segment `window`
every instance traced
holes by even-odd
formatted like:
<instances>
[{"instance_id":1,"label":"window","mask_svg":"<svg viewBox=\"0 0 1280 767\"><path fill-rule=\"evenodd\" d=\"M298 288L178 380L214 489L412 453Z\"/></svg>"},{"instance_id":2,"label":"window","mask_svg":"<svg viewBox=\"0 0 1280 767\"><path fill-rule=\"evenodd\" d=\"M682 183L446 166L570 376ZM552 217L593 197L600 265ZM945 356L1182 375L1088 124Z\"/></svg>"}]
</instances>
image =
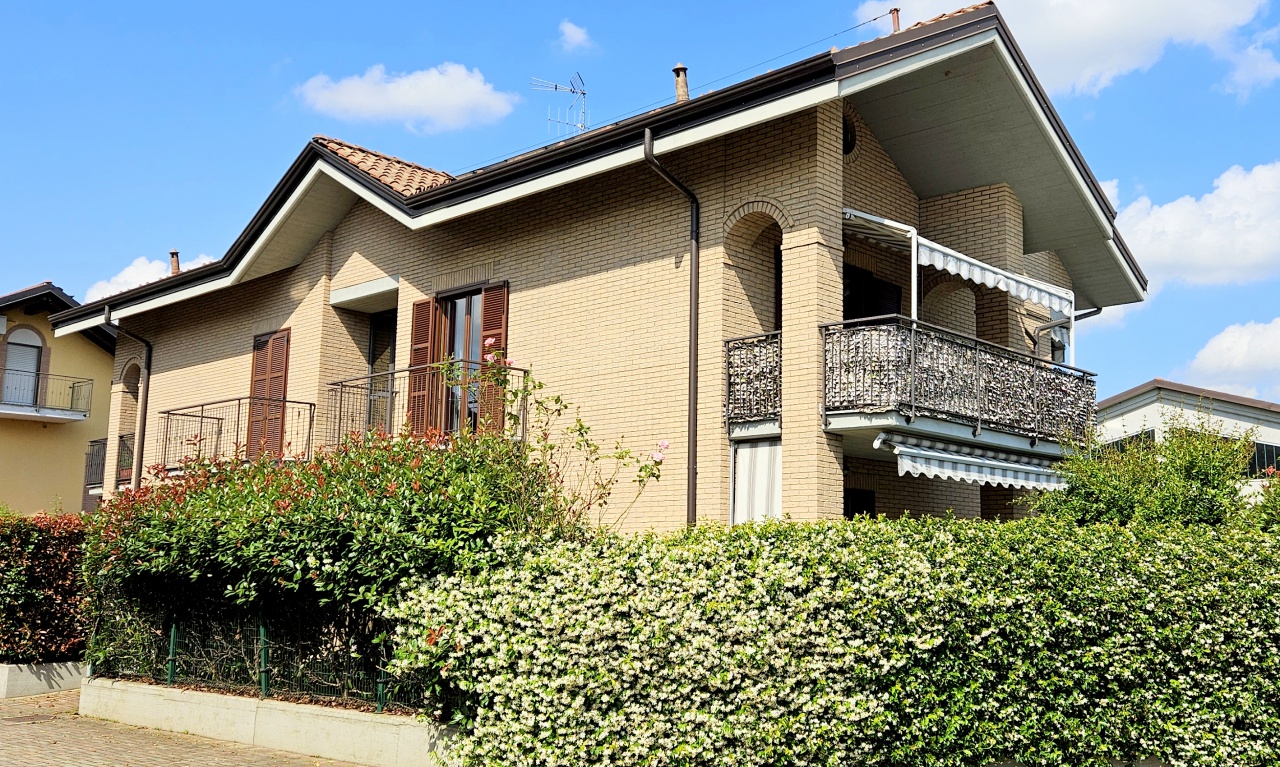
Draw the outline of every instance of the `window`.
<instances>
[{"instance_id":1,"label":"window","mask_svg":"<svg viewBox=\"0 0 1280 767\"><path fill-rule=\"evenodd\" d=\"M2 396L5 403L32 406L37 404L38 383L43 347L43 340L39 334L27 328L17 328L10 333L7 341L4 367Z\"/></svg>"},{"instance_id":2,"label":"window","mask_svg":"<svg viewBox=\"0 0 1280 767\"><path fill-rule=\"evenodd\" d=\"M1149 429L1120 438L1107 443L1107 446L1114 448L1117 452L1123 452L1132 446L1139 442L1146 443L1154 443L1155 439L1155 433L1154 429Z\"/></svg>"},{"instance_id":3,"label":"window","mask_svg":"<svg viewBox=\"0 0 1280 767\"><path fill-rule=\"evenodd\" d=\"M1265 475L1268 468L1275 468L1280 469L1280 446L1261 443L1255 443L1255 451L1249 467L1249 477L1260 477Z\"/></svg>"},{"instance_id":4,"label":"window","mask_svg":"<svg viewBox=\"0 0 1280 767\"><path fill-rule=\"evenodd\" d=\"M782 484L781 479L781 439L734 442L734 468L731 525L781 517Z\"/></svg>"},{"instance_id":5,"label":"window","mask_svg":"<svg viewBox=\"0 0 1280 767\"><path fill-rule=\"evenodd\" d=\"M482 356L482 334L481 329L482 307L480 290L441 299L441 306L446 358L458 362L461 367L461 379L449 385L446 395L446 430L452 432L464 427L474 428L479 415L479 402L477 388L467 384L476 371Z\"/></svg>"},{"instance_id":6,"label":"window","mask_svg":"<svg viewBox=\"0 0 1280 767\"><path fill-rule=\"evenodd\" d=\"M902 290L900 286L875 277L872 272L849 264L845 264L843 279L843 319L850 320L901 313L902 301Z\"/></svg>"},{"instance_id":7,"label":"window","mask_svg":"<svg viewBox=\"0 0 1280 767\"><path fill-rule=\"evenodd\" d=\"M875 490L851 488L844 488L844 504L843 515L846 520L852 520L861 516L874 516L876 512Z\"/></svg>"}]
</instances>

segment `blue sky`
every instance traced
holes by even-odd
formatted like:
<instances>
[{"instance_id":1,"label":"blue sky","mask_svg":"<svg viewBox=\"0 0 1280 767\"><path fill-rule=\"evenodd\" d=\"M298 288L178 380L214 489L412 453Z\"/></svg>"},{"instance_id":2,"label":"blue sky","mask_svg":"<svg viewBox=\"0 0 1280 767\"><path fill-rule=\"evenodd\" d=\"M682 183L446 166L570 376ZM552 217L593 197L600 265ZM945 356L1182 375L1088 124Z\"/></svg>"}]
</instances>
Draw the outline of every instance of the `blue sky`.
<instances>
[{"instance_id":1,"label":"blue sky","mask_svg":"<svg viewBox=\"0 0 1280 767\"><path fill-rule=\"evenodd\" d=\"M450 172L466 170L552 140L545 117L568 100L529 89L530 77L566 81L577 70L587 83L593 125L671 99L671 66L686 63L695 95L836 45L849 45L887 32L882 21L830 37L890 7L880 0L846 3L794 1L785 4L740 2L672 7L592 3L174 4L0 4L0 137L12 153L0 170L0 294L49 278L77 296L158 276L167 270L167 250L177 247L186 263L223 254L311 135L324 133ZM1098 372L1103 396L1159 375L1280 400L1280 63L1280 11L1261 0L1039 0L1008 0L999 6L1097 176L1115 191L1122 232L1154 283L1147 304L1082 323L1077 361ZM901 0L907 24L959 6L965 0Z\"/></svg>"}]
</instances>

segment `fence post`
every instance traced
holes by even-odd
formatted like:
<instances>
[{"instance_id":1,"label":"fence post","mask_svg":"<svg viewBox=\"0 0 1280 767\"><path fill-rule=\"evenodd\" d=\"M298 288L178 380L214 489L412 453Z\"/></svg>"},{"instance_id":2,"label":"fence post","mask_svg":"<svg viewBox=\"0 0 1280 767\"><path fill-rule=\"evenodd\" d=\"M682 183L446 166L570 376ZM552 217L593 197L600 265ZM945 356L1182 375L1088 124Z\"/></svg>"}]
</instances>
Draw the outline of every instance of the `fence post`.
<instances>
[{"instance_id":1,"label":"fence post","mask_svg":"<svg viewBox=\"0 0 1280 767\"><path fill-rule=\"evenodd\" d=\"M171 621L169 643L169 652L167 660L167 686L173 686L176 674L176 668L178 632L178 626L176 618L172 618Z\"/></svg>"},{"instance_id":2,"label":"fence post","mask_svg":"<svg viewBox=\"0 0 1280 767\"><path fill-rule=\"evenodd\" d=\"M260 667L259 672L261 697L265 698L270 697L269 666L270 657L269 652L267 628L263 610L260 606L258 614L258 630L260 650Z\"/></svg>"},{"instance_id":3,"label":"fence post","mask_svg":"<svg viewBox=\"0 0 1280 767\"><path fill-rule=\"evenodd\" d=\"M387 700L387 683L388 679L384 667L379 666L379 674L377 682L377 692L376 709L375 713L383 713Z\"/></svg>"}]
</instances>

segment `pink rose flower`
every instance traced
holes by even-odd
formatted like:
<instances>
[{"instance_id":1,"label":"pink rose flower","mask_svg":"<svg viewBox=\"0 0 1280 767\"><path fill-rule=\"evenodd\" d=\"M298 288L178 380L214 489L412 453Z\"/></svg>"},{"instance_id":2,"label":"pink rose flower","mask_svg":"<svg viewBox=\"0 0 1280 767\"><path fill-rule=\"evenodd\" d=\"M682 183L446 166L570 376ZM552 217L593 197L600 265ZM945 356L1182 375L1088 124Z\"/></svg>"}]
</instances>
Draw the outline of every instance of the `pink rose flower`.
<instances>
[{"instance_id":1,"label":"pink rose flower","mask_svg":"<svg viewBox=\"0 0 1280 767\"><path fill-rule=\"evenodd\" d=\"M656 463L660 463L665 460L665 455L659 451L655 451L650 453L650 459Z\"/></svg>"},{"instance_id":2,"label":"pink rose flower","mask_svg":"<svg viewBox=\"0 0 1280 767\"><path fill-rule=\"evenodd\" d=\"M497 354L490 352L483 355L483 360L490 363L494 362L497 358Z\"/></svg>"},{"instance_id":3,"label":"pink rose flower","mask_svg":"<svg viewBox=\"0 0 1280 767\"><path fill-rule=\"evenodd\" d=\"M657 444L659 450L665 450L669 448L670 444L668 440L662 439Z\"/></svg>"},{"instance_id":4,"label":"pink rose flower","mask_svg":"<svg viewBox=\"0 0 1280 767\"><path fill-rule=\"evenodd\" d=\"M490 348L496 345L497 341L496 337L489 337L484 340L483 344L485 348Z\"/></svg>"}]
</instances>

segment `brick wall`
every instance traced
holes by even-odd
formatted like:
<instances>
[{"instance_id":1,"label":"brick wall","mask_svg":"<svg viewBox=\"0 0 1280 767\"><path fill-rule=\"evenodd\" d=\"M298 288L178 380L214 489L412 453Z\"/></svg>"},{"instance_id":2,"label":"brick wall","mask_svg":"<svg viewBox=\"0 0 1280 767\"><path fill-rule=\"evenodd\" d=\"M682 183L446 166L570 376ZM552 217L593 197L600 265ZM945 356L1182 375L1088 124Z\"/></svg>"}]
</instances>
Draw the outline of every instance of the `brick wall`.
<instances>
[{"instance_id":1,"label":"brick wall","mask_svg":"<svg viewBox=\"0 0 1280 767\"><path fill-rule=\"evenodd\" d=\"M896 462L871 460L859 457L846 457L844 487L870 490L875 493L876 513L891 518L898 518L908 511L913 516L944 516L950 513L961 518L975 519L982 517L982 503L980 486L963 482L898 475Z\"/></svg>"}]
</instances>

